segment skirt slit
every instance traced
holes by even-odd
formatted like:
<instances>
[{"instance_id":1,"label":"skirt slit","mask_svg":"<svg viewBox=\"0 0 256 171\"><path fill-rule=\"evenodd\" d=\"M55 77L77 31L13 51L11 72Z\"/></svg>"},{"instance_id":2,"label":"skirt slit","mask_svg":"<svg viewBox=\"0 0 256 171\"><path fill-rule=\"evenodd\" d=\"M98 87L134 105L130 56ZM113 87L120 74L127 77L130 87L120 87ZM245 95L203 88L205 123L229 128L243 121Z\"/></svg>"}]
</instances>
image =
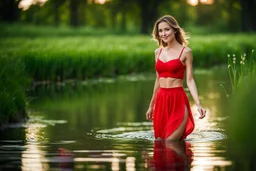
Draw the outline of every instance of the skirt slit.
<instances>
[{"instance_id":1,"label":"skirt slit","mask_svg":"<svg viewBox=\"0 0 256 171\"><path fill-rule=\"evenodd\" d=\"M193 131L194 127L194 122L188 99L183 87L176 87L174 88L160 88L158 92L157 93L156 102L154 112L154 118L153 122L154 132L155 138L159 138L164 139L168 138L181 124L184 118L186 107L188 112L188 117L184 132L183 133L181 137L183 139Z\"/></svg>"}]
</instances>

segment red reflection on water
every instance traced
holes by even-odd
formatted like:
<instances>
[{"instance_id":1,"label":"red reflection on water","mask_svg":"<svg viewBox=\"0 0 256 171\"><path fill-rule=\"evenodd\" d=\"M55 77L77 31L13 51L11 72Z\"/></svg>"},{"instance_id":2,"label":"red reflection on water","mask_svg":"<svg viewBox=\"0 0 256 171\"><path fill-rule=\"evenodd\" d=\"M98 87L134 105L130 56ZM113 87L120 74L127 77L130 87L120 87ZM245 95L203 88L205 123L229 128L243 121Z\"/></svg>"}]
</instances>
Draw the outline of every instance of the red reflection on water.
<instances>
[{"instance_id":1,"label":"red reflection on water","mask_svg":"<svg viewBox=\"0 0 256 171\"><path fill-rule=\"evenodd\" d=\"M181 141L166 142L164 141L155 141L154 146L154 152L153 157L148 163L148 167L155 170L184 170L188 169L189 171L190 165L191 167L193 153L191 149L191 145L189 142Z\"/></svg>"},{"instance_id":2,"label":"red reflection on water","mask_svg":"<svg viewBox=\"0 0 256 171\"><path fill-rule=\"evenodd\" d=\"M74 159L73 161L74 156L72 152L68 150L63 148L59 148L58 151L59 160L58 163L58 167L61 169L72 169L74 166Z\"/></svg>"}]
</instances>

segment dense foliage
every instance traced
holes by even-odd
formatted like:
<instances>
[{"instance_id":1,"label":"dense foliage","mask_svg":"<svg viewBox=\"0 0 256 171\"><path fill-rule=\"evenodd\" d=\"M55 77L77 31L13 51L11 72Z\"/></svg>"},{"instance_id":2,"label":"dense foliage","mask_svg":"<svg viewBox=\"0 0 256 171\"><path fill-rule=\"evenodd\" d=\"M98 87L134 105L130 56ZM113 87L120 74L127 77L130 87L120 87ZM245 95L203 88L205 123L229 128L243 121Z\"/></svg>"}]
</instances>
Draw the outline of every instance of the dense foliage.
<instances>
[{"instance_id":1,"label":"dense foliage","mask_svg":"<svg viewBox=\"0 0 256 171\"><path fill-rule=\"evenodd\" d=\"M92 28L106 28L122 32L130 32L149 33L156 19L162 15L169 14L175 16L181 25L182 27L191 29L191 27L202 27L202 31L209 32L226 32L249 31L256 31L256 25L254 21L256 16L254 11L256 5L254 0L238 1L240 0L202 0L198 1L184 0L117 0L46 0L35 0L31 1L19 0L2 0L0 3L0 22L20 22L38 25L45 25L81 27L86 26ZM200 2L194 6L193 6L191 2ZM31 6L21 5L22 4L27 4L31 3Z\"/></svg>"},{"instance_id":2,"label":"dense foliage","mask_svg":"<svg viewBox=\"0 0 256 171\"><path fill-rule=\"evenodd\" d=\"M0 97L1 101L0 110L0 125L2 125L6 124L10 122L16 122L27 118L26 109L26 101L27 103L25 91L28 84L25 72L24 64L20 58L14 57L10 57L7 55L0 54L0 59Z\"/></svg>"}]
</instances>

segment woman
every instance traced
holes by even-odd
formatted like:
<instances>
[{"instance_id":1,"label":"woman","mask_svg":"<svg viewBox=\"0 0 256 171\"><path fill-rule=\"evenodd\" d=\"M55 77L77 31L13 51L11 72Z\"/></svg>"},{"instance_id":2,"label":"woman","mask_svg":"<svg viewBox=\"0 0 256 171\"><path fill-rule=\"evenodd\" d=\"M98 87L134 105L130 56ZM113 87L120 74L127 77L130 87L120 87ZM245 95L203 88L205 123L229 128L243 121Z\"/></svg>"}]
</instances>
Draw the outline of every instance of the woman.
<instances>
[{"instance_id":1,"label":"woman","mask_svg":"<svg viewBox=\"0 0 256 171\"><path fill-rule=\"evenodd\" d=\"M184 139L194 130L194 121L189 102L183 87L183 81L185 70L186 72L186 79L187 85L200 113L200 119L205 118L206 110L201 105L198 97L197 88L193 77L192 66L192 53L191 49L187 47L187 37L184 31L179 25L174 17L166 15L156 21L153 31L153 38L158 41L159 48L155 50L155 59L156 63L155 67L156 71L156 78L152 98L148 109L146 113L146 118L149 120L153 120L154 134L156 139L162 139L167 141L180 140Z\"/></svg>"},{"instance_id":2,"label":"woman","mask_svg":"<svg viewBox=\"0 0 256 171\"><path fill-rule=\"evenodd\" d=\"M154 144L154 150L153 157L152 157L147 160L150 168L153 168L153 170L159 170L163 171L170 170L182 171L186 170L190 170L190 167L193 160L192 155L193 157L193 152L191 149L191 145L189 142L181 141L170 141L166 142L160 141L155 141Z\"/></svg>"}]
</instances>

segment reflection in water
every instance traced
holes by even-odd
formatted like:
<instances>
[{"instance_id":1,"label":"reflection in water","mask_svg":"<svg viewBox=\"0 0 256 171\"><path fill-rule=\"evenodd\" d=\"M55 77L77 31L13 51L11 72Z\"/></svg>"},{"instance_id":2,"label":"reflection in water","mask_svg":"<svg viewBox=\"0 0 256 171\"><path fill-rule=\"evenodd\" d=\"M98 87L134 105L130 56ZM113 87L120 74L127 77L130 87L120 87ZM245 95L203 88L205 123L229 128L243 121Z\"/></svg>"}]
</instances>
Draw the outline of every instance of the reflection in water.
<instances>
[{"instance_id":1,"label":"reflection in water","mask_svg":"<svg viewBox=\"0 0 256 171\"><path fill-rule=\"evenodd\" d=\"M40 149L40 145L38 142L42 141L41 136L43 131L41 126L37 126L34 124L30 124L26 129L25 137L27 141L26 146L25 144L25 149L22 153L21 160L22 170L36 170L40 171L47 170L49 167L47 163L43 163L42 161L45 161L45 152Z\"/></svg>"},{"instance_id":2,"label":"reflection in water","mask_svg":"<svg viewBox=\"0 0 256 171\"><path fill-rule=\"evenodd\" d=\"M74 156L72 152L68 150L63 148L59 148L58 151L58 161L57 159L58 164L58 168L62 170L73 170L74 164Z\"/></svg>"},{"instance_id":3,"label":"reflection in water","mask_svg":"<svg viewBox=\"0 0 256 171\"><path fill-rule=\"evenodd\" d=\"M26 151L25 149L22 153L21 160L22 167L21 165L22 170L36 170L40 171L47 170L49 167L47 163L43 163L42 161L45 161L45 155L43 151L41 151L37 144L34 144L33 143L25 145Z\"/></svg>"},{"instance_id":4,"label":"reflection in water","mask_svg":"<svg viewBox=\"0 0 256 171\"><path fill-rule=\"evenodd\" d=\"M173 170L180 171L189 170L192 159L193 153L191 149L191 146L189 142L181 141L173 141L169 142L161 141L155 141L154 145L154 149L153 158L148 161L148 166L150 169L157 170L163 170L161 171L168 170Z\"/></svg>"},{"instance_id":5,"label":"reflection in water","mask_svg":"<svg viewBox=\"0 0 256 171\"><path fill-rule=\"evenodd\" d=\"M111 168L113 171L117 171L120 170L119 163L119 159L118 158L114 158L112 164L111 163Z\"/></svg>"},{"instance_id":6,"label":"reflection in water","mask_svg":"<svg viewBox=\"0 0 256 171\"><path fill-rule=\"evenodd\" d=\"M134 171L136 170L135 166L136 158L132 156L128 156L122 152L123 150L118 151L116 150L78 150L80 151L75 151L73 152L80 153L84 153L83 157L77 157L73 160L76 162L76 168L85 169L83 168L87 168L81 164L85 163L92 169L102 169L115 171L120 170L124 170L120 168L125 168L125 170L130 171ZM109 162L111 165L111 167L109 167Z\"/></svg>"},{"instance_id":7,"label":"reflection in water","mask_svg":"<svg viewBox=\"0 0 256 171\"><path fill-rule=\"evenodd\" d=\"M135 171L135 160L137 160L133 157L127 157L126 160L126 170L129 171Z\"/></svg>"},{"instance_id":8,"label":"reflection in water","mask_svg":"<svg viewBox=\"0 0 256 171\"><path fill-rule=\"evenodd\" d=\"M59 144L64 145L65 143L69 143L72 141L59 141L59 143L56 142L52 143L54 142L49 143L44 130L48 126L54 126L57 124L61 124L66 123L66 121L60 120L43 120L42 117L31 117L27 123L23 125L19 125L22 127L25 127L25 138L26 142L24 146L24 150L22 151L21 158L21 169L25 171L32 171L36 170L39 171L43 171L48 170L53 167L56 167L60 169L72 169L74 163L73 158L73 154L68 150L63 148L59 148L56 152L52 153L49 157L49 153L45 150L46 144ZM53 162L57 166L52 166Z\"/></svg>"},{"instance_id":9,"label":"reflection in water","mask_svg":"<svg viewBox=\"0 0 256 171\"><path fill-rule=\"evenodd\" d=\"M132 152L137 150L140 154L140 149L136 146L141 143L137 140L150 142L150 146L145 146L144 151L148 154L153 153L153 159L146 158L147 161L143 168L146 169L150 168L158 170L159 169L164 170L168 169L183 170L188 170L190 167L193 170L202 170L212 168L219 166L224 167L232 164L223 157L214 156L214 154L221 153L225 153L225 150L216 150L216 143L211 146L207 146L214 141L226 139L225 135L218 132L204 131L200 131L194 132L188 137L187 141L165 143L164 141L154 141L154 138L152 128L152 123L148 122L137 123L129 122L127 123L117 123L120 127L101 130L98 130L95 136L101 143L108 139L117 141L121 140L117 145L107 150L104 146L97 146L96 150L91 150L92 146L82 146L80 150L74 150L70 151L64 148L58 148L58 152L50 153L45 150L45 146L72 144L76 143L76 141L70 141L58 140L58 142L48 141L47 136L43 137L45 126L44 127L39 124L27 124L26 133L26 145L21 157L23 170L31 170L35 169L39 171L47 170L57 168L61 170L88 169L125 170L132 171L136 170L141 162ZM130 144L130 142L137 142L134 144ZM50 121L52 122L57 123L57 121ZM142 154L145 159L146 155ZM121 150L118 146L122 146Z\"/></svg>"},{"instance_id":10,"label":"reflection in water","mask_svg":"<svg viewBox=\"0 0 256 171\"><path fill-rule=\"evenodd\" d=\"M194 133L195 131L197 132L203 130L209 130L209 126L211 126L210 121L209 123L209 118L211 115L211 110L209 110L206 106L205 110L206 108L206 114L205 118L201 119L199 119L199 111L198 113L196 104L192 105L191 106L191 110L193 114L194 122L195 120L195 124Z\"/></svg>"},{"instance_id":11,"label":"reflection in water","mask_svg":"<svg viewBox=\"0 0 256 171\"><path fill-rule=\"evenodd\" d=\"M228 160L224 159L226 158L220 155L221 154L225 153L226 150L227 149L220 146L219 147L217 150L216 145L216 144L210 142L208 143L196 143L192 145L192 148L194 152L193 157L192 167L191 170L196 171L215 170L213 169L220 168L224 168L232 165L232 162Z\"/></svg>"},{"instance_id":12,"label":"reflection in water","mask_svg":"<svg viewBox=\"0 0 256 171\"><path fill-rule=\"evenodd\" d=\"M196 124L196 129L186 140L183 144L169 144L154 142L152 123L145 120L145 112L148 106L148 101L151 95L153 79L136 81L118 80L108 83L96 83L91 85L81 86L63 86L58 88L54 87L37 89L31 93L35 100L30 104L32 111L32 116L38 116L40 119L29 118L34 121L25 125L26 134L24 142L24 134L22 134L22 138L17 136L17 129L15 135L4 137L0 132L0 163L8 163L5 165L0 165L0 170L6 168L22 167L22 170L64 170L68 168L70 170L131 170L129 171L154 169L155 167L192 169L196 171L217 169L220 170L225 170L232 164L229 160L226 152L227 144L225 144L226 138L223 127L224 127L223 121L229 115L221 113L226 105L219 82L213 74L201 75L197 79L198 84L202 101L207 109L208 114L204 120L198 120L196 107L193 104L192 99L189 93ZM71 154L62 156L58 150L60 148L69 149ZM15 149L13 146L12 139L15 143Z\"/></svg>"}]
</instances>

